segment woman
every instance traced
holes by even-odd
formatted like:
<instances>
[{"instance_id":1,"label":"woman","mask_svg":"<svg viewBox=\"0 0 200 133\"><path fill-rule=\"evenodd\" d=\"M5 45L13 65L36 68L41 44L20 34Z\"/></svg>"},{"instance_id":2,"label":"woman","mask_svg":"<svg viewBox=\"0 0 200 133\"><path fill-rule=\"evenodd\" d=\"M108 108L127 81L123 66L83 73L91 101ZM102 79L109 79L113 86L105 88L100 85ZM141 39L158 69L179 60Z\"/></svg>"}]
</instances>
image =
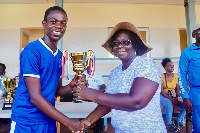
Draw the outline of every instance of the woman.
<instances>
[{"instance_id":1,"label":"woman","mask_svg":"<svg viewBox=\"0 0 200 133\"><path fill-rule=\"evenodd\" d=\"M180 92L178 86L178 75L177 75L173 73L174 69L174 67L173 63L170 58L166 58L162 60L162 65L166 71L166 73L163 73L162 76L162 81L161 94L160 98L161 102L161 108L164 106L166 110L166 116L168 128L172 131L177 132L179 129L180 131L180 125L179 127L180 122L184 117L186 113L182 102L179 102L178 101L178 96L179 98ZM173 103L174 104L176 105L175 101L179 103L176 104L182 108L178 116L174 122L174 126L172 123Z\"/></svg>"},{"instance_id":2,"label":"woman","mask_svg":"<svg viewBox=\"0 0 200 133\"><path fill-rule=\"evenodd\" d=\"M116 133L132 133L134 132L139 133L143 132L148 133L166 133L166 129L163 121L160 106L161 77L160 69L159 71L156 63L151 59L146 57L141 56L153 49L143 42L137 29L135 26L128 22L121 22L114 27L109 36L106 42L102 46L121 60L122 64L118 66L113 70L111 72L105 93L100 92L86 87L80 84L78 85L83 89L75 89L76 93L74 95L79 97L75 100L81 99L86 100L90 100L94 102L98 103L98 105L94 111L85 119L81 121L82 126L89 126L101 117L108 113L112 110L111 122L114 128Z\"/></svg>"}]
</instances>

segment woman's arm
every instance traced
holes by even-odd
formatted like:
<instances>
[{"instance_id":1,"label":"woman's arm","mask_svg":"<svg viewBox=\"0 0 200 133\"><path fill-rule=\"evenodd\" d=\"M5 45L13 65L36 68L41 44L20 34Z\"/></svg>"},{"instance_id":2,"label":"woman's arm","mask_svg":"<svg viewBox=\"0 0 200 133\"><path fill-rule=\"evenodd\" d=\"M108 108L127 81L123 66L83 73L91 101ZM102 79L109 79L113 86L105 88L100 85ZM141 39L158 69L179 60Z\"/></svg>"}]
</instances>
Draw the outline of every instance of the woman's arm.
<instances>
[{"instance_id":1,"label":"woman's arm","mask_svg":"<svg viewBox=\"0 0 200 133\"><path fill-rule=\"evenodd\" d=\"M102 117L110 112L111 110L109 107L102 105L99 104L94 110L94 111L91 112L86 118L81 121L81 123L82 127L87 126L89 126L95 122Z\"/></svg>"},{"instance_id":2,"label":"woman's arm","mask_svg":"<svg viewBox=\"0 0 200 133\"><path fill-rule=\"evenodd\" d=\"M179 85L177 83L176 85L176 86L175 90L176 94L177 99L180 95Z\"/></svg>"},{"instance_id":3,"label":"woman's arm","mask_svg":"<svg viewBox=\"0 0 200 133\"><path fill-rule=\"evenodd\" d=\"M122 110L127 111L133 111L138 110L143 108L148 104L155 94L158 88L159 84L146 78L139 77L135 79L133 83L129 94L125 93L115 94L110 94L102 93L98 91L85 87L79 84L79 86L83 89L75 89L76 93L74 95L79 97L74 100L77 100L81 99L86 100L90 100L97 103L108 107L114 109Z\"/></svg>"}]
</instances>

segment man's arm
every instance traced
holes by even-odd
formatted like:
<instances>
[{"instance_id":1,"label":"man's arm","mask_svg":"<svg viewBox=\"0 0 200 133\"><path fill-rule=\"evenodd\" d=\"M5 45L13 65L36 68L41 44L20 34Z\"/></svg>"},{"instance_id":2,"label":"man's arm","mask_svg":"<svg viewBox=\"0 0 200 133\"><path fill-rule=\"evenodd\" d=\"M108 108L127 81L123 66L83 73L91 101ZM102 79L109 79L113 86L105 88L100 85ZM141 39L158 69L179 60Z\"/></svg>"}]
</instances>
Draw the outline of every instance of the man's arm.
<instances>
[{"instance_id":1,"label":"man's arm","mask_svg":"<svg viewBox=\"0 0 200 133\"><path fill-rule=\"evenodd\" d=\"M66 95L66 94L71 92L75 86L76 83L78 79L78 75L76 74L75 76L69 84L65 86L62 86L62 80L60 77L59 81L56 93L56 95L61 96Z\"/></svg>"},{"instance_id":2,"label":"man's arm","mask_svg":"<svg viewBox=\"0 0 200 133\"><path fill-rule=\"evenodd\" d=\"M67 117L56 109L52 104L48 102L46 98L41 94L41 87L40 80L39 78L31 77L25 77L25 81L27 86L30 97L30 102L33 104L44 113L55 120L60 122L66 126L68 126L69 129L73 131L80 131L81 129L80 123L78 121L72 120L71 119Z\"/></svg>"},{"instance_id":3,"label":"man's arm","mask_svg":"<svg viewBox=\"0 0 200 133\"><path fill-rule=\"evenodd\" d=\"M188 64L189 60L185 52L183 51L180 57L179 64L179 68L178 72L179 78L179 84L180 94L183 99L188 98L189 98L187 86L187 80L188 68Z\"/></svg>"},{"instance_id":4,"label":"man's arm","mask_svg":"<svg viewBox=\"0 0 200 133\"><path fill-rule=\"evenodd\" d=\"M189 98L187 86L187 82L188 66L189 60L185 52L183 51L180 57L179 66L179 71L178 69L179 77L179 84L180 94L183 99L183 101L184 107L186 111L189 111L193 112L193 109L192 104Z\"/></svg>"}]
</instances>

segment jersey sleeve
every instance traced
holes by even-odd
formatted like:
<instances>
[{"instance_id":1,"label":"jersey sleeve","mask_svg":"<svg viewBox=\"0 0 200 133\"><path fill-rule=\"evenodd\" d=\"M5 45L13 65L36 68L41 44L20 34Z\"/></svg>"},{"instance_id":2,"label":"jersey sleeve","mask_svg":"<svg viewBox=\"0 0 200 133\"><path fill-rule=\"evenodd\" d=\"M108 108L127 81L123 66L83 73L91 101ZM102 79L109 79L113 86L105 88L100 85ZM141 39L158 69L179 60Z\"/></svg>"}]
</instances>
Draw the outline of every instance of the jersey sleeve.
<instances>
[{"instance_id":1,"label":"jersey sleeve","mask_svg":"<svg viewBox=\"0 0 200 133\"><path fill-rule=\"evenodd\" d=\"M144 59L137 69L135 73L137 75L134 77L143 77L150 80L155 82L159 84L161 83L161 73L157 65L152 59L148 58L147 58L145 59Z\"/></svg>"},{"instance_id":2,"label":"jersey sleeve","mask_svg":"<svg viewBox=\"0 0 200 133\"><path fill-rule=\"evenodd\" d=\"M24 50L20 56L20 59L21 69L23 69L23 76L27 76L40 78L39 70L40 58L36 53L30 50Z\"/></svg>"},{"instance_id":3,"label":"jersey sleeve","mask_svg":"<svg viewBox=\"0 0 200 133\"><path fill-rule=\"evenodd\" d=\"M186 51L183 51L180 57L179 64L178 74L179 76L179 84L180 94L183 99L188 98L189 98L187 86L187 80L188 68L188 64L189 60L185 52Z\"/></svg>"}]
</instances>

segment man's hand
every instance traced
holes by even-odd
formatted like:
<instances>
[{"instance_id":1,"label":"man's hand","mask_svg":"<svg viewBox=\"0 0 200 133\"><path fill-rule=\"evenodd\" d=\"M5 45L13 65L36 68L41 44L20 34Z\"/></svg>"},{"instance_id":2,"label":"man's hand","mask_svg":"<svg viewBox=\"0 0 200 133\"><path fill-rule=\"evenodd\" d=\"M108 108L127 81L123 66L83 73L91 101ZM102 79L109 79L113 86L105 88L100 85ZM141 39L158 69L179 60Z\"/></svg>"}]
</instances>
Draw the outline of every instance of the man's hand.
<instances>
[{"instance_id":1,"label":"man's hand","mask_svg":"<svg viewBox=\"0 0 200 133\"><path fill-rule=\"evenodd\" d=\"M74 78L73 78L69 84L72 89L72 91L75 86L76 88L76 84L78 80L78 74L76 74Z\"/></svg>"},{"instance_id":2,"label":"man's hand","mask_svg":"<svg viewBox=\"0 0 200 133\"><path fill-rule=\"evenodd\" d=\"M82 130L86 131L87 131L87 130L91 125L91 124L87 119L83 119L82 121L81 119L81 126L85 128Z\"/></svg>"},{"instance_id":3,"label":"man's hand","mask_svg":"<svg viewBox=\"0 0 200 133\"><path fill-rule=\"evenodd\" d=\"M81 131L83 130L83 127L81 125L79 120L77 119L71 119L68 124L67 126L70 130L74 132Z\"/></svg>"},{"instance_id":4,"label":"man's hand","mask_svg":"<svg viewBox=\"0 0 200 133\"><path fill-rule=\"evenodd\" d=\"M193 112L193 107L191 102L189 98L185 98L184 100L183 98L183 103L185 110L189 112Z\"/></svg>"},{"instance_id":5,"label":"man's hand","mask_svg":"<svg viewBox=\"0 0 200 133\"><path fill-rule=\"evenodd\" d=\"M88 87L89 83L88 85L88 80L86 79L86 75L84 73L81 78L81 79L78 80L78 83L80 83L85 86Z\"/></svg>"}]
</instances>

